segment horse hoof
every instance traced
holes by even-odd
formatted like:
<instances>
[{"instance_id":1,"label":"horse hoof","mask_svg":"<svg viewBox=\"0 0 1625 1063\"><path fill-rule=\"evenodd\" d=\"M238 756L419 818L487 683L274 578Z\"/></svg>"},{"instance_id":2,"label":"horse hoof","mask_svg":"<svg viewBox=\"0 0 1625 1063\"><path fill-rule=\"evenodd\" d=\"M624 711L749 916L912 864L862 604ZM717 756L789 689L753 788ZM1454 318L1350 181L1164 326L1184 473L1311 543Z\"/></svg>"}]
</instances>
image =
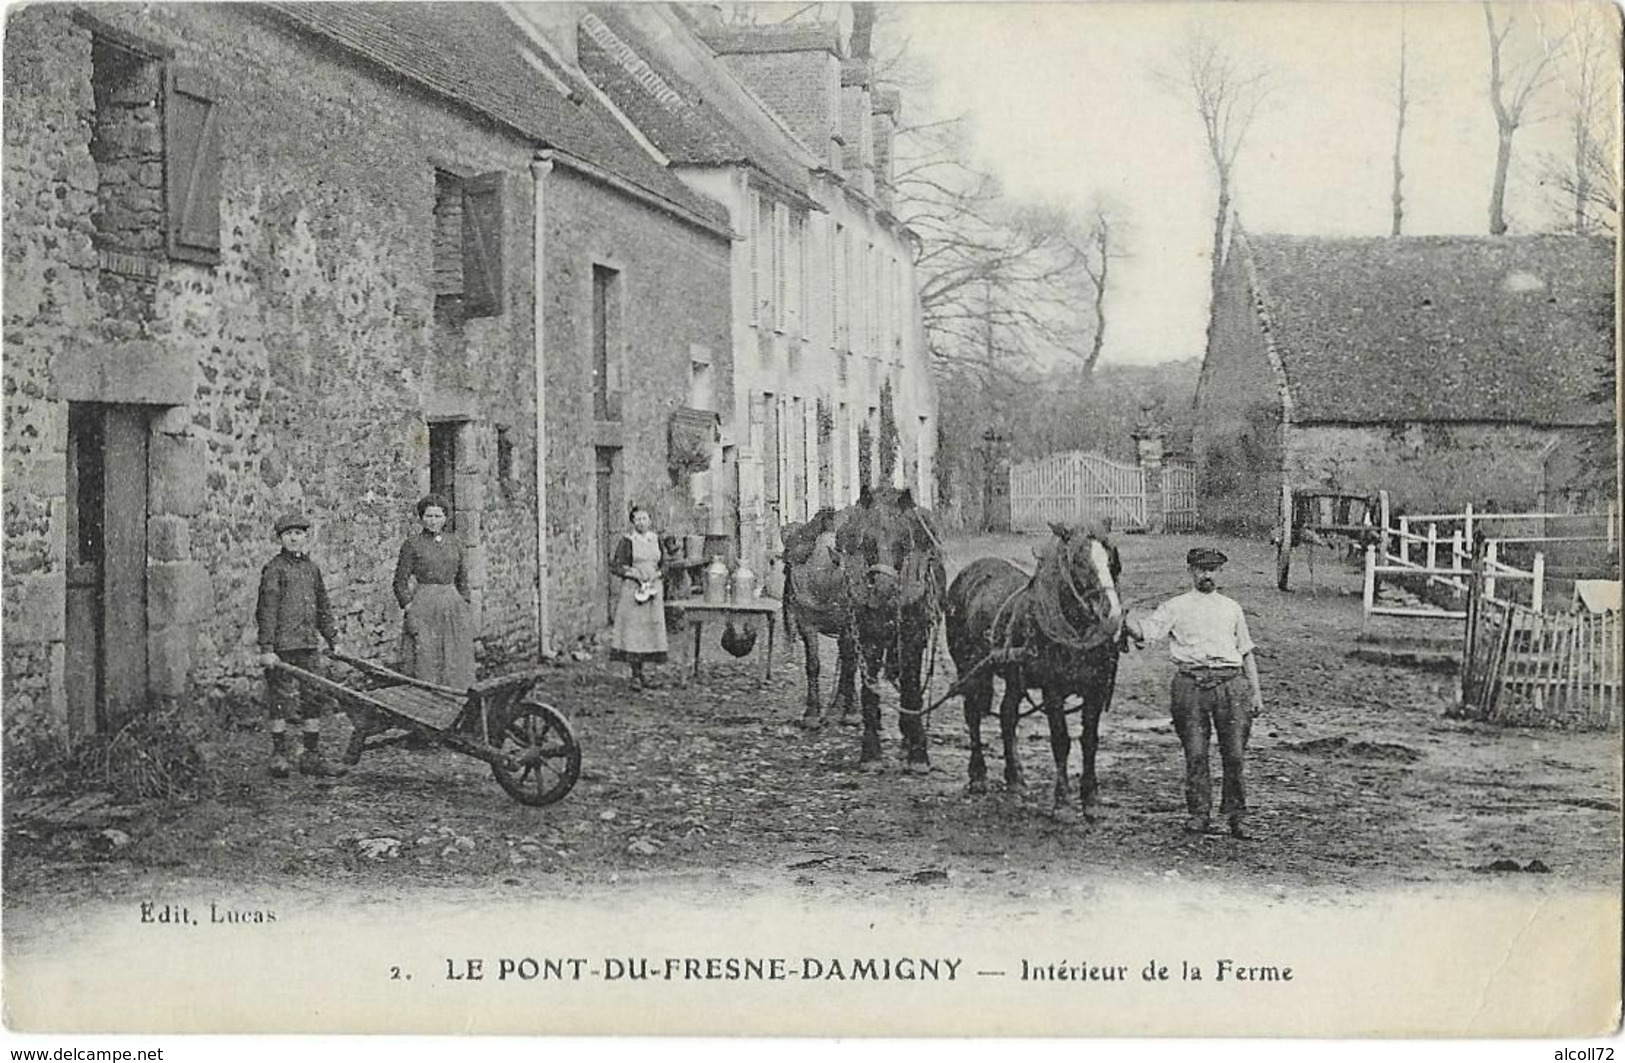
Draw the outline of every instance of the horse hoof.
<instances>
[{"instance_id":1,"label":"horse hoof","mask_svg":"<svg viewBox=\"0 0 1625 1063\"><path fill-rule=\"evenodd\" d=\"M985 779L973 779L968 783L967 792L973 795L982 795L987 793L987 784Z\"/></svg>"},{"instance_id":2,"label":"horse hoof","mask_svg":"<svg viewBox=\"0 0 1625 1063\"><path fill-rule=\"evenodd\" d=\"M797 724L804 730L820 730L824 725L824 720L821 716L813 715L801 717Z\"/></svg>"},{"instance_id":3,"label":"horse hoof","mask_svg":"<svg viewBox=\"0 0 1625 1063\"><path fill-rule=\"evenodd\" d=\"M858 766L859 771L866 774L878 774L884 771L884 763L879 757L870 759L860 759Z\"/></svg>"},{"instance_id":4,"label":"horse hoof","mask_svg":"<svg viewBox=\"0 0 1625 1063\"><path fill-rule=\"evenodd\" d=\"M1004 784L1007 791L1015 793L1025 792L1026 784L1024 778L1020 776L1014 777L1006 777Z\"/></svg>"},{"instance_id":5,"label":"horse hoof","mask_svg":"<svg viewBox=\"0 0 1625 1063\"><path fill-rule=\"evenodd\" d=\"M923 776L931 773L931 764L927 761L910 761L906 766L907 774Z\"/></svg>"}]
</instances>

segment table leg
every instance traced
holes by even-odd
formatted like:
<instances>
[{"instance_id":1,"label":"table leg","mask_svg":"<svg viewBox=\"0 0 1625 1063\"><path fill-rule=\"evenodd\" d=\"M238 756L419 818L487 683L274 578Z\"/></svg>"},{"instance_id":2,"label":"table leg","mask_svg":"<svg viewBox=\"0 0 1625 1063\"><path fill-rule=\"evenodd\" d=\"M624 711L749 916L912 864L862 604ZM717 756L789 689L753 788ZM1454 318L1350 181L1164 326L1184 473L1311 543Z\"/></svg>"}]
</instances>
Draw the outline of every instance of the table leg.
<instances>
[{"instance_id":1,"label":"table leg","mask_svg":"<svg viewBox=\"0 0 1625 1063\"><path fill-rule=\"evenodd\" d=\"M768 636L766 662L766 679L771 681L771 668L774 644L775 624L775 614L769 613L767 617Z\"/></svg>"},{"instance_id":2,"label":"table leg","mask_svg":"<svg viewBox=\"0 0 1625 1063\"><path fill-rule=\"evenodd\" d=\"M696 619L693 623L694 634L693 657L693 678L697 681L699 677L703 623Z\"/></svg>"}]
</instances>

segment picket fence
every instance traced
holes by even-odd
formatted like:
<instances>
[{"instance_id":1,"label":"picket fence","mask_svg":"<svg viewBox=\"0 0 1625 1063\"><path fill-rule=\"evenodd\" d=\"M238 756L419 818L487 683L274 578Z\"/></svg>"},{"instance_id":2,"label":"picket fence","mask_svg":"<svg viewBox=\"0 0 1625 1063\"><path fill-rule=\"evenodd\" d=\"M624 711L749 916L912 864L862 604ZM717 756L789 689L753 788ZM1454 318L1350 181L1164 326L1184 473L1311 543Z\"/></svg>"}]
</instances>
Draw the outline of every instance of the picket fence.
<instances>
[{"instance_id":1,"label":"picket fence","mask_svg":"<svg viewBox=\"0 0 1625 1063\"><path fill-rule=\"evenodd\" d=\"M1621 624L1619 611L1547 613L1495 598L1487 591L1488 573L1481 556L1475 570L1467 611L1467 635L1461 670L1461 713L1468 718L1508 725L1590 730L1615 728L1621 723Z\"/></svg>"}]
</instances>

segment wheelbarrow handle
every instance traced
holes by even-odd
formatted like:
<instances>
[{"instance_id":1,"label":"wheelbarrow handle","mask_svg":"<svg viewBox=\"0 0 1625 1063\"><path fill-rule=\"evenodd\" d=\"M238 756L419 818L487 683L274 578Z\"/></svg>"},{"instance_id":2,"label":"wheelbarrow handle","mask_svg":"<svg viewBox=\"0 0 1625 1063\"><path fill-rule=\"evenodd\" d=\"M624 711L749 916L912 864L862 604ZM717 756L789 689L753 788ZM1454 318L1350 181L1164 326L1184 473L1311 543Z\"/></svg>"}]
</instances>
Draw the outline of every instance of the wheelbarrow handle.
<instances>
[{"instance_id":1,"label":"wheelbarrow handle","mask_svg":"<svg viewBox=\"0 0 1625 1063\"><path fill-rule=\"evenodd\" d=\"M397 672L386 667L346 654L334 651L329 654L331 658L364 672L430 691L454 696L461 699L468 697L468 691L436 684Z\"/></svg>"}]
</instances>

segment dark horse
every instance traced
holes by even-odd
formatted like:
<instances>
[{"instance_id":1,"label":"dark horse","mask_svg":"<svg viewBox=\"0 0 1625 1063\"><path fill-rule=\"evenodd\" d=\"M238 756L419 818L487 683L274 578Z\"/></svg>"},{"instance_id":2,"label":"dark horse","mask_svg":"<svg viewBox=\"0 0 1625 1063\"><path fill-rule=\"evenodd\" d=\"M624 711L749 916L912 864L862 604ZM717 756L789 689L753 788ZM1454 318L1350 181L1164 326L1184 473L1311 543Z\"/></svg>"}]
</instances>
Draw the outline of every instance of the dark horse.
<instances>
[{"instance_id":1,"label":"dark horse","mask_svg":"<svg viewBox=\"0 0 1625 1063\"><path fill-rule=\"evenodd\" d=\"M807 682L802 727L821 727L824 721L820 689L821 666L818 639L821 635L837 639L839 665L836 697L831 707L839 706L841 722L847 721L855 709L856 642L851 622L846 577L835 543L842 516L850 516L851 509L838 516L834 509L826 506L805 523L788 525L783 532L783 615L785 632L803 644Z\"/></svg>"},{"instance_id":2,"label":"dark horse","mask_svg":"<svg viewBox=\"0 0 1625 1063\"><path fill-rule=\"evenodd\" d=\"M989 714L995 674L1004 681L999 714L1007 787L1023 786L1015 735L1025 691L1040 689L1055 763L1054 807L1064 815L1069 801L1068 763L1071 746L1064 703L1074 694L1082 699L1080 804L1086 817L1093 818L1096 795L1095 764L1100 716L1109 705L1117 667L1124 611L1115 585L1122 568L1115 547L1085 529L1050 525L1056 538L1039 551L1038 567L1031 578L1010 562L989 557L974 562L959 573L949 590L946 605L948 645L960 678L966 720L971 741L970 791L985 792L986 770L980 732L982 717ZM972 671L994 654L993 662L974 675Z\"/></svg>"},{"instance_id":3,"label":"dark horse","mask_svg":"<svg viewBox=\"0 0 1625 1063\"><path fill-rule=\"evenodd\" d=\"M857 505L836 514L822 513L787 537L785 603L788 629L799 634L806 650L808 681L806 723L821 718L818 685L817 635L834 634L840 642L839 700L844 712L850 709L856 669L861 665L863 733L860 763L877 762L881 756L879 686L883 676L898 685L901 703L899 721L909 770L929 770L929 760L923 711L923 661L941 611L946 582L941 535L931 512L915 504L910 490L874 492L864 489ZM820 575L824 592L816 602L810 601L808 543L831 531L834 537L833 563L838 579L827 566Z\"/></svg>"}]
</instances>

